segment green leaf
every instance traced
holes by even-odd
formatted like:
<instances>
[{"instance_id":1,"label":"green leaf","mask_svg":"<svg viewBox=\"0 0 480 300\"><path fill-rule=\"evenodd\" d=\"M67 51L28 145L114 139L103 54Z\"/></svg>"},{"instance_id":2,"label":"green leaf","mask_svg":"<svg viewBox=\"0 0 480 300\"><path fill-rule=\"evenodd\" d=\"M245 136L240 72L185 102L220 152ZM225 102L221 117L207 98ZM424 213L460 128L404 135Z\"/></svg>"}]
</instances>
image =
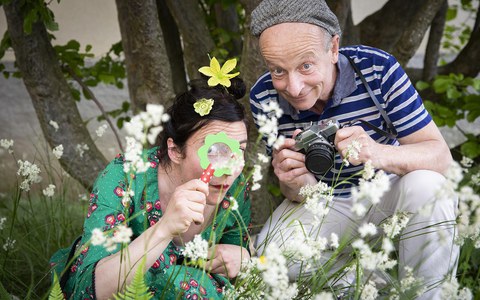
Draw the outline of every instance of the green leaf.
<instances>
[{"instance_id":1,"label":"green leaf","mask_svg":"<svg viewBox=\"0 0 480 300\"><path fill-rule=\"evenodd\" d=\"M145 284L143 271L145 264L145 257L138 267L136 271L133 279L131 283L127 285L126 290L124 294L118 292L118 295L114 295L115 300L149 300L153 298L153 297L149 291L149 287Z\"/></svg>"},{"instance_id":2,"label":"green leaf","mask_svg":"<svg viewBox=\"0 0 480 300\"><path fill-rule=\"evenodd\" d=\"M54 273L54 280L53 284L48 300L63 300L65 299L59 282L58 277L56 273Z\"/></svg>"},{"instance_id":3,"label":"green leaf","mask_svg":"<svg viewBox=\"0 0 480 300\"><path fill-rule=\"evenodd\" d=\"M449 7L447 11L446 18L447 21L450 21L456 18L457 14L457 10L458 11L456 6L452 6L454 7Z\"/></svg>"},{"instance_id":4,"label":"green leaf","mask_svg":"<svg viewBox=\"0 0 480 300\"><path fill-rule=\"evenodd\" d=\"M421 91L426 89L430 87L430 84L428 82L422 81L421 80L417 82L416 85L417 90Z\"/></svg>"},{"instance_id":5,"label":"green leaf","mask_svg":"<svg viewBox=\"0 0 480 300\"><path fill-rule=\"evenodd\" d=\"M480 146L478 142L479 141L467 141L461 145L461 153L464 155L473 159L480 155Z\"/></svg>"},{"instance_id":6,"label":"green leaf","mask_svg":"<svg viewBox=\"0 0 480 300\"><path fill-rule=\"evenodd\" d=\"M435 93L440 94L445 93L449 87L453 85L453 83L452 79L447 76L439 76L434 80L433 85L433 86Z\"/></svg>"}]
</instances>

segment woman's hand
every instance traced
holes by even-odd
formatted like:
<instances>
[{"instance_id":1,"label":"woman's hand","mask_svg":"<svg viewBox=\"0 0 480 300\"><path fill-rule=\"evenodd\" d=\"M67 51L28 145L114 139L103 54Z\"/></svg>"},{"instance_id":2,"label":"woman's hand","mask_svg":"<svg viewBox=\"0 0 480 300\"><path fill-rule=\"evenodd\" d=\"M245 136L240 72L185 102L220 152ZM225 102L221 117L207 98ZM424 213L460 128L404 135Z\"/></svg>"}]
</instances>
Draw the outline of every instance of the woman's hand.
<instances>
[{"instance_id":1,"label":"woman's hand","mask_svg":"<svg viewBox=\"0 0 480 300\"><path fill-rule=\"evenodd\" d=\"M239 273L242 261L250 259L250 256L247 249L237 245L225 244L218 244L209 249L208 258L206 262L207 270L212 273L221 275L228 278L235 278Z\"/></svg>"},{"instance_id":2,"label":"woman's hand","mask_svg":"<svg viewBox=\"0 0 480 300\"><path fill-rule=\"evenodd\" d=\"M207 184L198 179L195 179L177 187L168 202L168 204L161 219L162 226L166 227L168 233L173 237L185 232L188 230L192 222L198 224L202 224L204 221L204 210L206 203L206 198L209 192Z\"/></svg>"}]
</instances>

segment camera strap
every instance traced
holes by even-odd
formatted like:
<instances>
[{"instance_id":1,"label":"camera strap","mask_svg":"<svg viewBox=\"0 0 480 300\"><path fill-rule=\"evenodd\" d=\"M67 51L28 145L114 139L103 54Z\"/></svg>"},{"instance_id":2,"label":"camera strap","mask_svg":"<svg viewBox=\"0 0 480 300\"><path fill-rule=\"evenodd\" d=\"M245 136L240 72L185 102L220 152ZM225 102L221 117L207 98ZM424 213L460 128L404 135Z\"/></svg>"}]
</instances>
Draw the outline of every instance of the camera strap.
<instances>
[{"instance_id":1,"label":"camera strap","mask_svg":"<svg viewBox=\"0 0 480 300\"><path fill-rule=\"evenodd\" d=\"M352 66L357 74L360 78L368 93L375 104L386 123L387 128L386 132L369 122L361 119L357 119L348 123L351 124L356 122L360 122L367 126L376 132L390 139L395 139L398 134L390 119L387 114L383 108L380 104L377 98L371 89L362 73L351 57L346 56Z\"/></svg>"}]
</instances>

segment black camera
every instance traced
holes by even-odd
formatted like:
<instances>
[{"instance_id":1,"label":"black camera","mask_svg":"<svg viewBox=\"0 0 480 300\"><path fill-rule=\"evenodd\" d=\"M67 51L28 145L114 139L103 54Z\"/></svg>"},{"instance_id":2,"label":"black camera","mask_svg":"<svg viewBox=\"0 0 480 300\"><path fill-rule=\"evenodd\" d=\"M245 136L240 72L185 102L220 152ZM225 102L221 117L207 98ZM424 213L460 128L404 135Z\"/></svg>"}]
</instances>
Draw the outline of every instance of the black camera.
<instances>
[{"instance_id":1,"label":"black camera","mask_svg":"<svg viewBox=\"0 0 480 300\"><path fill-rule=\"evenodd\" d=\"M335 157L335 148L334 143L335 135L340 126L339 122L334 119L327 119L325 120L321 120L318 124L314 124L299 133L295 138L295 150L305 154L305 160L306 168L312 173L316 175L323 175L333 166Z\"/></svg>"}]
</instances>

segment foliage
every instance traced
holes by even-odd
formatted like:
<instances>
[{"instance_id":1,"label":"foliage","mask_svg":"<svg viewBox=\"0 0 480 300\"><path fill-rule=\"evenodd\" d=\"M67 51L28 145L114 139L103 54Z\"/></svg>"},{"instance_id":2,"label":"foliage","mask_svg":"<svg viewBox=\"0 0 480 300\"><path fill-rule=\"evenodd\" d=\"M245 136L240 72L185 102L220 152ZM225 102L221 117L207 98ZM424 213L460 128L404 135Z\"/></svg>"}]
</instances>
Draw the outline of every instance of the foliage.
<instances>
[{"instance_id":1,"label":"foliage","mask_svg":"<svg viewBox=\"0 0 480 300\"><path fill-rule=\"evenodd\" d=\"M451 74L449 75L439 75L435 77L432 83L420 81L416 84L417 89L421 90L430 89L438 96L439 101L433 102L429 100L424 101L426 108L431 114L435 122L439 126L458 127L467 140L461 146L461 155L476 159L480 154L480 140L478 136L464 132L459 126L457 121L465 119L469 122L474 122L480 115L480 79L466 77L461 74Z\"/></svg>"},{"instance_id":2,"label":"foliage","mask_svg":"<svg viewBox=\"0 0 480 300\"><path fill-rule=\"evenodd\" d=\"M447 22L444 29L444 33L442 42L442 46L443 50L450 54L454 54L459 52L462 48L468 41L470 37L472 29L470 24L467 23L467 20L471 19L470 17L475 14L476 11L475 6L478 6L478 0L461 0L460 3L454 3L449 6L446 17ZM456 24L451 21L457 20L459 11L460 11L468 16L465 19ZM476 4L473 2L477 2Z\"/></svg>"},{"instance_id":3,"label":"foliage","mask_svg":"<svg viewBox=\"0 0 480 300\"><path fill-rule=\"evenodd\" d=\"M63 300L65 299L59 282L58 276L55 272L51 291L48 299L51 300Z\"/></svg>"},{"instance_id":4,"label":"foliage","mask_svg":"<svg viewBox=\"0 0 480 300\"><path fill-rule=\"evenodd\" d=\"M143 272L145 265L145 260L144 258L138 267L133 279L131 283L127 285L125 293L120 293L114 296L115 300L147 300L152 299L152 295L150 293L147 285L145 284Z\"/></svg>"}]
</instances>

